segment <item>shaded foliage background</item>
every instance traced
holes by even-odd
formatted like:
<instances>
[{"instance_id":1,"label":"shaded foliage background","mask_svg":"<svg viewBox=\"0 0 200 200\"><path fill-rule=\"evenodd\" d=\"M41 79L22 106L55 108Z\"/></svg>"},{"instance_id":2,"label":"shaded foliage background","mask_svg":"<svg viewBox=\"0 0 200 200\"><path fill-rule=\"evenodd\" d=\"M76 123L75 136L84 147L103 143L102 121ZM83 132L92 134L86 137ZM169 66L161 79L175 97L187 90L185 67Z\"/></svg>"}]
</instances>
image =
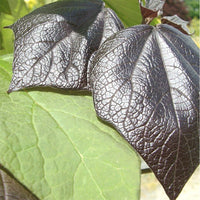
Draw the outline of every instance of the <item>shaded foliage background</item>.
<instances>
[{"instance_id":1,"label":"shaded foliage background","mask_svg":"<svg viewBox=\"0 0 200 200\"><path fill-rule=\"evenodd\" d=\"M200 17L199 10L199 0L185 0L186 5L187 5L189 10L189 14L191 18L196 18L194 17L199 18Z\"/></svg>"}]
</instances>

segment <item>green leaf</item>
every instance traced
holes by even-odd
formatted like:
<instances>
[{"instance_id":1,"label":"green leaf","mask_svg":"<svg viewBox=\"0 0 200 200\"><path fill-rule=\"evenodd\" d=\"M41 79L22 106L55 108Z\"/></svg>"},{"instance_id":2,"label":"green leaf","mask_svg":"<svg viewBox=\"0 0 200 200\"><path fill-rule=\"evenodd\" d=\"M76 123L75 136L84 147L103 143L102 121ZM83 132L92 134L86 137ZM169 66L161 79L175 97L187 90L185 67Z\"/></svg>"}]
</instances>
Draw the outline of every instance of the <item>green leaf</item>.
<instances>
[{"instance_id":1,"label":"green leaf","mask_svg":"<svg viewBox=\"0 0 200 200\"><path fill-rule=\"evenodd\" d=\"M138 0L104 0L104 1L108 7L109 7L115 11L126 27L129 27L134 25L141 24L142 20L141 14L140 13L140 9L139 5Z\"/></svg>"},{"instance_id":2,"label":"green leaf","mask_svg":"<svg viewBox=\"0 0 200 200\"><path fill-rule=\"evenodd\" d=\"M11 11L9 5L8 0L1 0L0 9L0 13L3 12L1 13L11 14Z\"/></svg>"},{"instance_id":3,"label":"green leaf","mask_svg":"<svg viewBox=\"0 0 200 200\"><path fill-rule=\"evenodd\" d=\"M140 187L140 162L138 156L128 144L115 130L99 121L95 113L93 106L92 97L88 94L83 94L79 92L68 92L60 90L46 89L31 90L22 92L18 92L8 95L6 92L8 88L11 77L11 68L12 56L8 56L0 57L0 163L10 171L20 181L42 200L66 200L70 199L77 200L88 200L93 199L97 200L106 199L106 200L127 199L138 200Z\"/></svg>"},{"instance_id":4,"label":"green leaf","mask_svg":"<svg viewBox=\"0 0 200 200\"><path fill-rule=\"evenodd\" d=\"M11 53L13 52L13 46L14 36L11 30L4 29L3 27L5 27L11 25L17 20L29 12L24 2L24 0L8 0L9 5L11 10L11 15L6 14L4 13L0 13L0 51L0 55Z\"/></svg>"}]
</instances>

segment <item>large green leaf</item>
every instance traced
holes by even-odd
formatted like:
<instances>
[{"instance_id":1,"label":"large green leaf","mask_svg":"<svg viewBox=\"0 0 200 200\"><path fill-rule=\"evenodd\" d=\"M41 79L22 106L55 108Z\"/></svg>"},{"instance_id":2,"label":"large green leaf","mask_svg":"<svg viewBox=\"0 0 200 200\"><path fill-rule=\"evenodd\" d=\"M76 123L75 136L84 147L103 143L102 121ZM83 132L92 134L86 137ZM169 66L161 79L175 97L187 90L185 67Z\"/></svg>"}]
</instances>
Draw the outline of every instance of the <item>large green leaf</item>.
<instances>
[{"instance_id":1,"label":"large green leaf","mask_svg":"<svg viewBox=\"0 0 200 200\"><path fill-rule=\"evenodd\" d=\"M11 30L4 29L3 27L8 26L14 23L15 21L23 16L28 13L28 10L25 5L24 0L8 0L9 5L11 10L11 15L3 13L0 13L0 51L0 55L11 53L13 52L13 46L14 36Z\"/></svg>"},{"instance_id":2,"label":"large green leaf","mask_svg":"<svg viewBox=\"0 0 200 200\"><path fill-rule=\"evenodd\" d=\"M140 13L140 9L139 5L138 0L104 0L104 1L108 7L112 8L117 14L120 19L121 19L125 26L129 27L134 25L141 24L142 20L141 14Z\"/></svg>"},{"instance_id":3,"label":"large green leaf","mask_svg":"<svg viewBox=\"0 0 200 200\"><path fill-rule=\"evenodd\" d=\"M113 129L97 119L93 106L91 95L50 89L41 89L37 91L32 90L13 93L9 95L6 92L8 88L11 77L11 65L12 57L3 56L0 60L0 163L12 172L17 179L25 185L42 200L66 200L70 199L77 200L81 199L86 200L115 199L130 199L135 200L139 199L140 173L140 164L139 159L134 151L122 137Z\"/></svg>"}]
</instances>

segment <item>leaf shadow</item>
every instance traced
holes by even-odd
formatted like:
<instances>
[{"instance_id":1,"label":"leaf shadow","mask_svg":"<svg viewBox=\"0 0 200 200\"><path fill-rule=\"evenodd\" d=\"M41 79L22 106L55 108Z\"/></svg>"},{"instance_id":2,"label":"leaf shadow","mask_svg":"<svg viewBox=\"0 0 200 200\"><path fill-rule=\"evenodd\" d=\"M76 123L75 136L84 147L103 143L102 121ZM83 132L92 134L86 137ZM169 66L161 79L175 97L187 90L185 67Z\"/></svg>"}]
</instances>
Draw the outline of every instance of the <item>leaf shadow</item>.
<instances>
[{"instance_id":1,"label":"leaf shadow","mask_svg":"<svg viewBox=\"0 0 200 200\"><path fill-rule=\"evenodd\" d=\"M92 93L90 91L86 90L75 89L71 90L67 89L69 90L64 89L49 87L36 87L32 88L27 88L23 90L20 91L31 92L35 92L33 91L37 92L50 93L54 93L64 95L82 96L92 96Z\"/></svg>"}]
</instances>

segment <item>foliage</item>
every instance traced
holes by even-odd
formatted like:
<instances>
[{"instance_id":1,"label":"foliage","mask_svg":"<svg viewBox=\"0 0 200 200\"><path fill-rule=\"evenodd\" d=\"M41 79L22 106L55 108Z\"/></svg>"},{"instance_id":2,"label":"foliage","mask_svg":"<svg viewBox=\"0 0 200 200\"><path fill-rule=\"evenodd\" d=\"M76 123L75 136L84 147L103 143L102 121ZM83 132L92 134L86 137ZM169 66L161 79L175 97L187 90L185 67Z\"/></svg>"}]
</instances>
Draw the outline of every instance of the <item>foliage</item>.
<instances>
[{"instance_id":1,"label":"foliage","mask_svg":"<svg viewBox=\"0 0 200 200\"><path fill-rule=\"evenodd\" d=\"M185 0L185 2L189 9L189 13L192 18L199 18L200 14L199 13L199 0Z\"/></svg>"},{"instance_id":2,"label":"foliage","mask_svg":"<svg viewBox=\"0 0 200 200\"><path fill-rule=\"evenodd\" d=\"M23 16L29 12L23 0L7 0L8 3L11 11L11 14L4 13L0 13L0 36L1 40L0 41L0 55L6 54L13 53L13 48L14 36L12 32L5 29L3 28L6 26L8 26L14 23L15 21Z\"/></svg>"},{"instance_id":3,"label":"foliage","mask_svg":"<svg viewBox=\"0 0 200 200\"><path fill-rule=\"evenodd\" d=\"M192 20L189 27L190 31L192 34L191 36L194 41L199 48L200 48L200 28L199 30L200 24L200 19L196 18L192 19Z\"/></svg>"},{"instance_id":4,"label":"foliage","mask_svg":"<svg viewBox=\"0 0 200 200\"><path fill-rule=\"evenodd\" d=\"M36 91L32 90L12 94L8 95L6 92L9 86L9 82L11 79L11 68L13 56L5 53L12 53L13 39L13 34L7 29L3 29L3 46L5 48L0 59L0 163L4 165L22 184L26 186L41 199L45 200L92 199L112 199L123 198L139 200L140 182L140 161L137 155L128 144L115 130L101 122L96 116L93 106L92 98L89 93L81 92L67 92L50 89ZM20 17L26 14L27 10L23 2L14 0L13 11L14 15L2 15L3 22L1 27L10 25ZM18 2L18 6L14 7ZM8 188L4 188L6 192Z\"/></svg>"},{"instance_id":5,"label":"foliage","mask_svg":"<svg viewBox=\"0 0 200 200\"><path fill-rule=\"evenodd\" d=\"M97 119L93 108L92 97L78 92L72 92L56 91L52 89L38 91L34 91L15 93L9 95L6 93L11 77L11 68L12 56L4 56L0 61L0 161L12 174L32 191L40 200L97 199L112 199L123 198L139 200L140 167L140 163L136 154L124 140L111 128L105 125Z\"/></svg>"},{"instance_id":6,"label":"foliage","mask_svg":"<svg viewBox=\"0 0 200 200\"><path fill-rule=\"evenodd\" d=\"M2 0L1 4L0 5L0 13L12 14L11 13L10 8L7 0Z\"/></svg>"},{"instance_id":7,"label":"foliage","mask_svg":"<svg viewBox=\"0 0 200 200\"><path fill-rule=\"evenodd\" d=\"M139 161L137 156L127 143L111 128L97 119L92 104L94 99L96 113L100 118L113 125L140 154L147 162L163 186L171 200L175 199L198 164L197 106L198 88L198 50L189 37L184 35L177 30L167 25L160 25L156 28L145 24L124 30L116 14L111 10L103 7L100 0L78 0L74 1L66 0L67 3L61 2L41 8L22 18L16 23L10 27L15 33L15 48L13 66L13 76L9 92L33 86L46 86L69 89L86 89L93 93L93 99L88 92L65 92L59 89L42 88L30 89L9 95L5 92L10 79L11 69L10 62L12 58L8 55L1 57L0 61L1 85L0 124L1 158L0 162L7 168L25 185L41 199L139 199ZM154 1L148 1L149 5L145 7L141 6L143 21L138 13L139 7L131 7L133 2L128 0L122 5L120 0L114 1L105 1L106 5L114 9L127 26L138 24L142 21L147 24L151 22L160 11ZM9 52L5 44L5 35L2 36L3 51ZM30 9L36 8L37 4L28 4ZM181 30L181 25L175 26ZM38 1L41 5L45 1Z\"/></svg>"},{"instance_id":8,"label":"foliage","mask_svg":"<svg viewBox=\"0 0 200 200\"><path fill-rule=\"evenodd\" d=\"M41 6L45 4L45 0L24 0L24 1L29 9L32 10L36 9L36 8Z\"/></svg>"}]
</instances>

